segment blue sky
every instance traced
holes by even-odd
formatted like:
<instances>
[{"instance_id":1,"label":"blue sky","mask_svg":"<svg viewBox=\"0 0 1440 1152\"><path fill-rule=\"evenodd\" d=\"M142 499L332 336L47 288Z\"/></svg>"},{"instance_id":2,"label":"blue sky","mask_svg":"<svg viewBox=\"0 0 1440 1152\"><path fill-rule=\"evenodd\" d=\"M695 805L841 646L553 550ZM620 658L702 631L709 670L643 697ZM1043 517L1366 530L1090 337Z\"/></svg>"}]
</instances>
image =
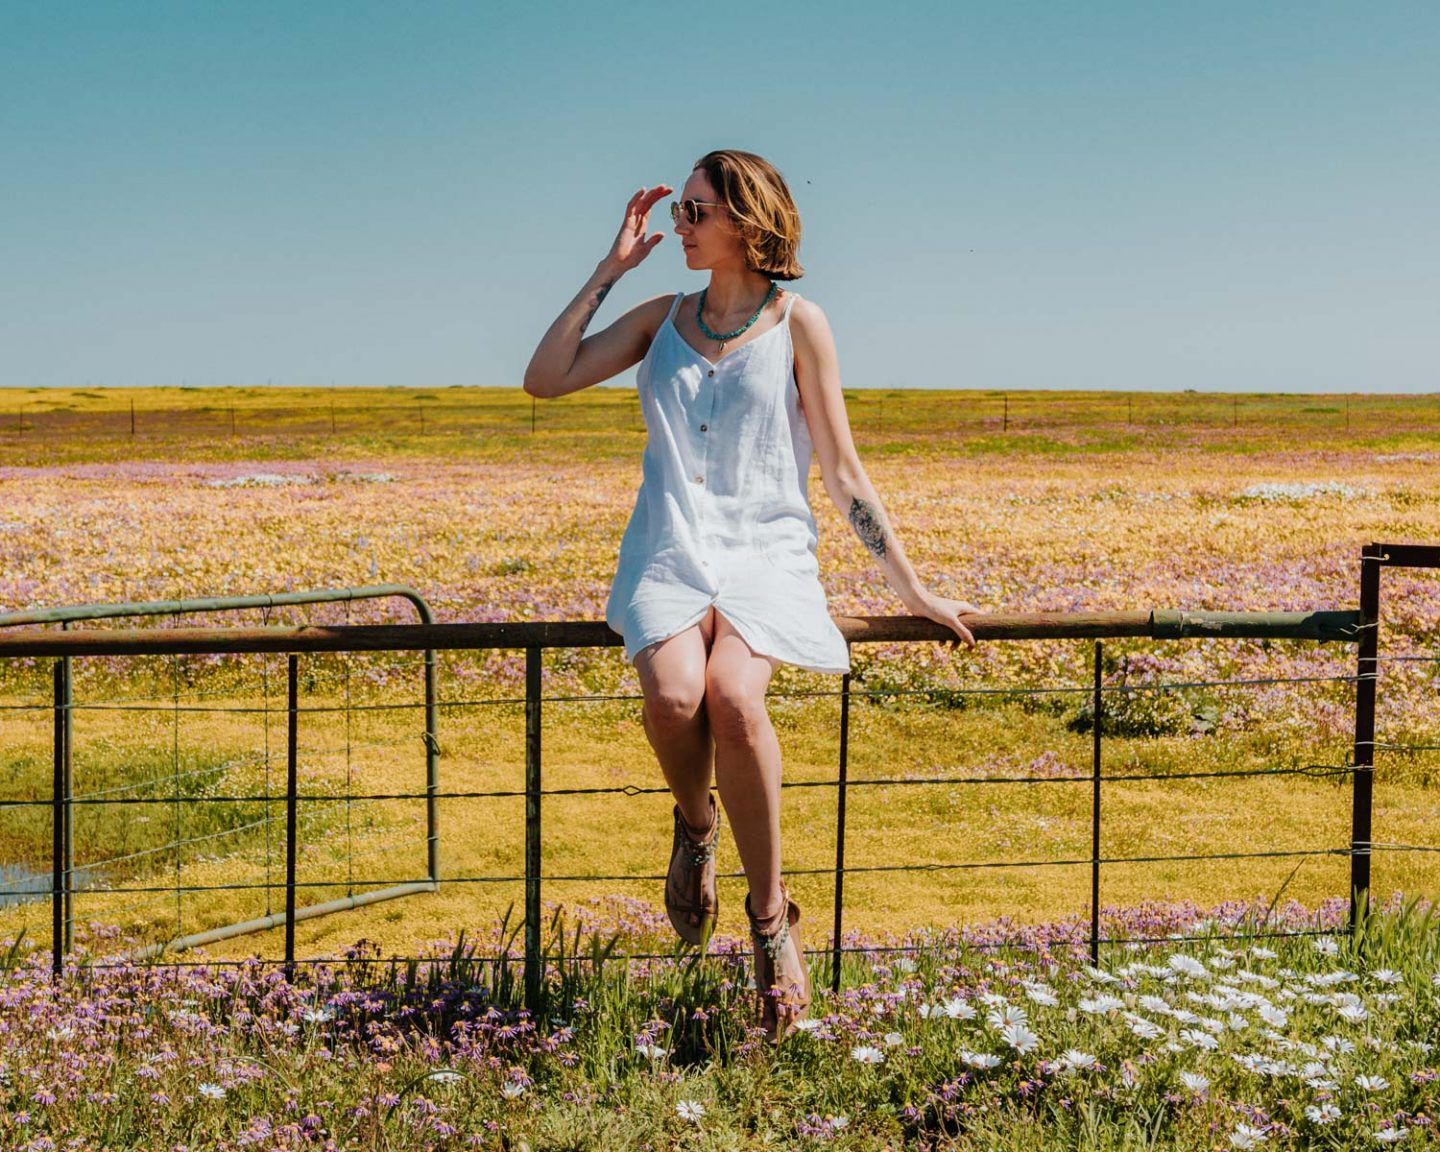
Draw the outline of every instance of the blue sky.
<instances>
[{"instance_id":1,"label":"blue sky","mask_svg":"<svg viewBox=\"0 0 1440 1152\"><path fill-rule=\"evenodd\" d=\"M682 183L694 159L712 147L739 146L770 156L790 180L805 221L803 292L830 315L847 387L1081 388L1440 392L1440 139L1440 7L1429 3L721 4L90 2L0 1L0 386L302 383L516 386L535 342L607 249L627 197L643 184ZM671 236L608 297L597 326L646 296L702 286Z\"/></svg>"}]
</instances>

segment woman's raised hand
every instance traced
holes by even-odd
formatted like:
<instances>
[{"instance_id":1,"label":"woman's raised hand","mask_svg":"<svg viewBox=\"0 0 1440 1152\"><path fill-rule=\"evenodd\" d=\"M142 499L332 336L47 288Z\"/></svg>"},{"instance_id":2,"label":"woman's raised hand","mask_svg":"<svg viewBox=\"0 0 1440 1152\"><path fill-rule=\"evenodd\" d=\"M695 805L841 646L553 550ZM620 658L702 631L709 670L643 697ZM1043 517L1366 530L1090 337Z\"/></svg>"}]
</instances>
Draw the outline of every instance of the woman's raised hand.
<instances>
[{"instance_id":1,"label":"woman's raised hand","mask_svg":"<svg viewBox=\"0 0 1440 1152\"><path fill-rule=\"evenodd\" d=\"M673 191L670 186L660 185L650 189L643 188L632 197L627 205L623 222L605 262L619 272L625 272L639 265L665 236L661 231L647 238L646 231L649 212L659 200Z\"/></svg>"}]
</instances>

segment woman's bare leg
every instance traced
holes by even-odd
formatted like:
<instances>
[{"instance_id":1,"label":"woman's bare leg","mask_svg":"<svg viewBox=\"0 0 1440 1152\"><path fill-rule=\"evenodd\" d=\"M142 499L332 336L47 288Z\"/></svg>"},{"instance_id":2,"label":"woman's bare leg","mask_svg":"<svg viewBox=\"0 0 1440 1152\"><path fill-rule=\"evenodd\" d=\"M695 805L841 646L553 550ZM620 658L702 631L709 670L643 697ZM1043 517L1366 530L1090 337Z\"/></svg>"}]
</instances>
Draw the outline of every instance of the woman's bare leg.
<instances>
[{"instance_id":1,"label":"woman's bare leg","mask_svg":"<svg viewBox=\"0 0 1440 1152\"><path fill-rule=\"evenodd\" d=\"M755 653L723 615L716 613L714 637L705 671L704 707L713 739L716 781L749 885L751 910L761 920L776 913L781 904L780 798L781 758L779 743L765 707L765 693L777 663L770 658Z\"/></svg>"},{"instance_id":2,"label":"woman's bare leg","mask_svg":"<svg viewBox=\"0 0 1440 1152\"><path fill-rule=\"evenodd\" d=\"M704 830L712 822L708 798L712 775L712 741L704 703L706 662L714 631L714 609L698 625L639 652L635 662L644 697L642 714L645 731L684 820L694 830Z\"/></svg>"}]
</instances>

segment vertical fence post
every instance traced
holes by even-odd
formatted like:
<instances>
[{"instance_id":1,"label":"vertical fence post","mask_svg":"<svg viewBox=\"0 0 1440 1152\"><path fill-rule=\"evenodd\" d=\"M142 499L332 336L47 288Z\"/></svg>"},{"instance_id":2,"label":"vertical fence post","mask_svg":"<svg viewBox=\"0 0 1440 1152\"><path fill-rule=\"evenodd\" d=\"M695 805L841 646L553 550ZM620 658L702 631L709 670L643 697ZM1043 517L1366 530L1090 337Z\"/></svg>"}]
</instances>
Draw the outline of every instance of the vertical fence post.
<instances>
[{"instance_id":1,"label":"vertical fence post","mask_svg":"<svg viewBox=\"0 0 1440 1152\"><path fill-rule=\"evenodd\" d=\"M66 662L62 659L55 662L53 677L53 777L52 802L52 976L58 978L63 972L63 924L65 876L63 869L63 839L65 727Z\"/></svg>"},{"instance_id":2,"label":"vertical fence post","mask_svg":"<svg viewBox=\"0 0 1440 1152\"><path fill-rule=\"evenodd\" d=\"M73 947L73 889L74 885L73 840L73 669L69 656L62 659L64 688L62 703L63 709L63 743L61 803L64 883L63 912L63 946L67 954ZM68 629L68 621L62 624L62 630Z\"/></svg>"},{"instance_id":3,"label":"vertical fence post","mask_svg":"<svg viewBox=\"0 0 1440 1152\"><path fill-rule=\"evenodd\" d=\"M540 924L541 914L541 686L542 650L537 644L526 647L526 808L525 843L525 1003L532 1014L538 1013L542 981Z\"/></svg>"},{"instance_id":4,"label":"vertical fence post","mask_svg":"<svg viewBox=\"0 0 1440 1152\"><path fill-rule=\"evenodd\" d=\"M1358 927L1360 909L1367 905L1371 881L1371 851L1375 718L1377 686L1381 566L1385 553L1381 545L1372 543L1363 549L1361 560L1360 612L1362 630L1358 646L1356 693L1355 737L1352 761L1352 818L1349 928L1353 932Z\"/></svg>"},{"instance_id":5,"label":"vertical fence post","mask_svg":"<svg viewBox=\"0 0 1440 1152\"><path fill-rule=\"evenodd\" d=\"M286 864L285 944L285 973L287 981L293 982L295 966L295 930L298 782L297 754L298 740L298 655L291 654L288 658L288 717L286 811L287 831Z\"/></svg>"},{"instance_id":6,"label":"vertical fence post","mask_svg":"<svg viewBox=\"0 0 1440 1152\"><path fill-rule=\"evenodd\" d=\"M848 766L848 734L851 674L847 671L842 678L837 803L836 862L835 862L831 986L832 992L838 993L841 985L843 888Z\"/></svg>"},{"instance_id":7,"label":"vertical fence post","mask_svg":"<svg viewBox=\"0 0 1440 1152\"><path fill-rule=\"evenodd\" d=\"M1090 937L1091 964L1099 966L1099 925L1101 846L1101 777L1103 710L1102 679L1102 643L1096 640L1094 653L1093 694L1092 811L1091 912Z\"/></svg>"},{"instance_id":8,"label":"vertical fence post","mask_svg":"<svg viewBox=\"0 0 1440 1152\"><path fill-rule=\"evenodd\" d=\"M426 725L425 739L426 749L428 870L430 880L438 886L441 868L438 823L439 750L438 739L438 713L435 653L433 649L426 649L424 657L425 705Z\"/></svg>"}]
</instances>

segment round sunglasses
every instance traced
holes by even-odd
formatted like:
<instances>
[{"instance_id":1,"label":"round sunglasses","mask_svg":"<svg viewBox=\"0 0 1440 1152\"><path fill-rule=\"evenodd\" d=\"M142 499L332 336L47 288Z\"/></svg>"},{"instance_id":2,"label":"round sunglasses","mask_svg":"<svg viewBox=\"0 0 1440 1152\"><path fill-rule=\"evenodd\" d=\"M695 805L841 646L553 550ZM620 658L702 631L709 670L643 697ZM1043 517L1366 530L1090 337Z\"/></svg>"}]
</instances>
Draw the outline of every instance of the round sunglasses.
<instances>
[{"instance_id":1,"label":"round sunglasses","mask_svg":"<svg viewBox=\"0 0 1440 1152\"><path fill-rule=\"evenodd\" d=\"M691 226L698 224L705 218L699 208L704 207L718 207L723 206L716 202L708 202L691 199L680 201L672 201L670 205L670 214L673 222L678 224L682 215Z\"/></svg>"}]
</instances>

